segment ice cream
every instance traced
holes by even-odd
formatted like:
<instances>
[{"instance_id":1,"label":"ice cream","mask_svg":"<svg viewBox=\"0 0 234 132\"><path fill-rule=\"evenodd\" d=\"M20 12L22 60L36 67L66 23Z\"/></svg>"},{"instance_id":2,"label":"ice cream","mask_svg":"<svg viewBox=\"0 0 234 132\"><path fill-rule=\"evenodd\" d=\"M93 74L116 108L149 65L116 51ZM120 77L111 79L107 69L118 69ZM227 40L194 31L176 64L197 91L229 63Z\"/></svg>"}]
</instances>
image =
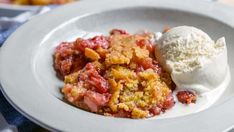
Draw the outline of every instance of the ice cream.
<instances>
[{"instance_id":1,"label":"ice cream","mask_svg":"<svg viewBox=\"0 0 234 132\"><path fill-rule=\"evenodd\" d=\"M177 86L178 89L194 90L199 94L207 93L224 85L228 83L230 79L229 69L227 59L227 50L224 36L215 42L203 31L194 27L186 26L180 26L171 29L165 33L158 39L156 47L156 56L166 69L171 73L171 77Z\"/></svg>"}]
</instances>

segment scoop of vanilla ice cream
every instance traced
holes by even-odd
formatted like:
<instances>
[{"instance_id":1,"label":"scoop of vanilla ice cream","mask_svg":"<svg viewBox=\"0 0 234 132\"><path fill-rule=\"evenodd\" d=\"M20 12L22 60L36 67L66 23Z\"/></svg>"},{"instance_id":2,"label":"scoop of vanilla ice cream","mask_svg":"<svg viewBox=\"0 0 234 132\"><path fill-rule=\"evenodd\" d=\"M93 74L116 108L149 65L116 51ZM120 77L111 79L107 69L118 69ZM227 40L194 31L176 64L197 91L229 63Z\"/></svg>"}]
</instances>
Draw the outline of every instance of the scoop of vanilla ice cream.
<instances>
[{"instance_id":1,"label":"scoop of vanilla ice cream","mask_svg":"<svg viewBox=\"0 0 234 132\"><path fill-rule=\"evenodd\" d=\"M202 93L210 91L219 87L223 83L228 83L228 77L229 69L227 61L227 50L225 40L225 38L223 37L214 42L206 33L201 30L194 27L186 26L180 26L171 29L162 35L159 39L156 46L156 56L163 65L171 74L172 79L175 83L179 89L188 89L196 91L198 93Z\"/></svg>"}]
</instances>

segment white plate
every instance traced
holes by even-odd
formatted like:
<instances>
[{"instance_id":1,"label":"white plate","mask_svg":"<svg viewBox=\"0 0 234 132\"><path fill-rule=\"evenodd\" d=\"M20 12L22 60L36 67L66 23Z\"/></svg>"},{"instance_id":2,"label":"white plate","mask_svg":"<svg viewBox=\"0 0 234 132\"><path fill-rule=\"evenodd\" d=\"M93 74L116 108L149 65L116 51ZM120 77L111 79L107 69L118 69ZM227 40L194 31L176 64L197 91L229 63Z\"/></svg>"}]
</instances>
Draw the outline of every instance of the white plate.
<instances>
[{"instance_id":1,"label":"white plate","mask_svg":"<svg viewBox=\"0 0 234 132\"><path fill-rule=\"evenodd\" d=\"M54 70L52 66L52 54L55 47L60 42L66 40L71 40L81 35L82 31L106 33L113 28L122 28L134 32L141 29L147 29L151 31L159 31L166 25L170 26L189 25L198 27L210 34L212 38L216 39L221 36L225 36L227 41L228 53L231 75L234 75L234 51L234 18L233 9L214 3L190 0L141 0L110 0L86 1L70 4L43 15L36 17L21 27L8 39L0 50L0 79L2 86L2 91L10 103L18 110L30 119L44 127L51 130L87 132L94 131L105 131L112 132L117 131L122 132L131 131L138 132L145 131L149 132L158 131L191 131L218 132L229 129L234 123L234 99L233 95L234 91L233 79L226 92L216 105L206 110L199 113L181 117L164 119L149 119L139 120L115 118L107 117L90 113L76 108L60 100L62 97L58 89L64 84L56 78Z\"/></svg>"}]
</instances>

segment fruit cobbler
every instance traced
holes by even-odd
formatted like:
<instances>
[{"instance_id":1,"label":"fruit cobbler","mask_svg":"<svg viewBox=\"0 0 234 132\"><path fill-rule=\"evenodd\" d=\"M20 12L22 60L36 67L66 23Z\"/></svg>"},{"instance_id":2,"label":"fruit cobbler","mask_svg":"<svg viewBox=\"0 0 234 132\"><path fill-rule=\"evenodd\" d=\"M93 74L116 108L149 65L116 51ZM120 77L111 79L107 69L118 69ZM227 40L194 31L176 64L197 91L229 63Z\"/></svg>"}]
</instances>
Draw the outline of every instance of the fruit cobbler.
<instances>
[{"instance_id":1,"label":"fruit cobbler","mask_svg":"<svg viewBox=\"0 0 234 132\"><path fill-rule=\"evenodd\" d=\"M63 79L65 84L61 90L65 100L71 104L85 110L103 115L116 117L137 118L146 118L158 115L173 107L175 103L172 92L176 85L172 81L170 76L160 65L154 55L155 49L153 39L154 35L148 32L135 34L130 34L123 30L113 29L108 36L97 36L87 39L78 38L73 42L62 42L56 49L54 55L54 66L59 76ZM188 100L188 93L181 91L181 93L176 95L186 102L187 100L191 102L195 100Z\"/></svg>"}]
</instances>

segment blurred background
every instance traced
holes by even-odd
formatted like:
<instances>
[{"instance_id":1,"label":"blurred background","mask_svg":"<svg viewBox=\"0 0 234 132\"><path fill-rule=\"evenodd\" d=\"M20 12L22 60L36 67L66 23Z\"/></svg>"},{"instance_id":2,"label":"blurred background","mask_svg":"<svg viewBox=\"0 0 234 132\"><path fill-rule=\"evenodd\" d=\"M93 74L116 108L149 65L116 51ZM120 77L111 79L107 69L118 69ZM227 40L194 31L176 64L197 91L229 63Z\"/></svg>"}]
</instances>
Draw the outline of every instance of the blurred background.
<instances>
[{"instance_id":1,"label":"blurred background","mask_svg":"<svg viewBox=\"0 0 234 132\"><path fill-rule=\"evenodd\" d=\"M25 11L31 10L35 10L41 6L60 6L69 3L78 1L80 0L0 0L0 17L5 16L12 17L17 15ZM205 1L212 2L216 2L221 3L226 5L231 6L234 8L234 0L203 0Z\"/></svg>"}]
</instances>

